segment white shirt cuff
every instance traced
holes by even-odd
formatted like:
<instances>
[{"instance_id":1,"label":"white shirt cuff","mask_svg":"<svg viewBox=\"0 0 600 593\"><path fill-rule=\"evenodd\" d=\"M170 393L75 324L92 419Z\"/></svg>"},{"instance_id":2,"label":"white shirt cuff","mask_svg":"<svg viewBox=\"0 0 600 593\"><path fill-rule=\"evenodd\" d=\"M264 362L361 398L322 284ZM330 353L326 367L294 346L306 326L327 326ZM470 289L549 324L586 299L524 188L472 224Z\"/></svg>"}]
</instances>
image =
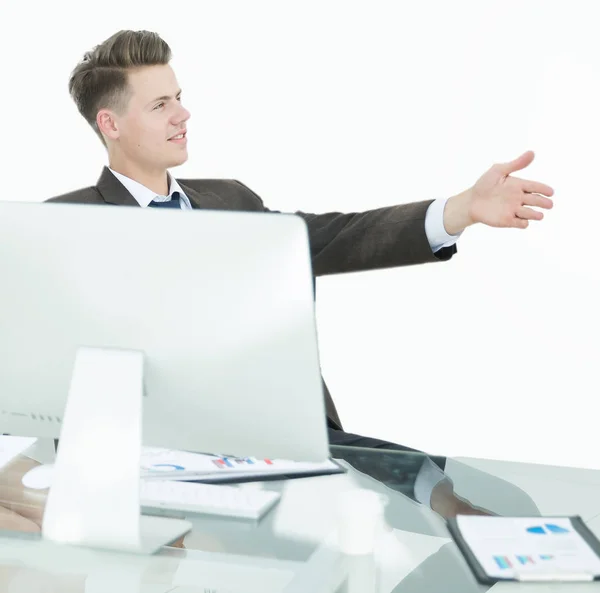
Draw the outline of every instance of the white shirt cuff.
<instances>
[{"instance_id":1,"label":"white shirt cuff","mask_svg":"<svg viewBox=\"0 0 600 593\"><path fill-rule=\"evenodd\" d=\"M426 212L425 223L425 232L430 245L434 253L445 247L449 247L456 243L462 233L455 235L450 235L446 232L443 221L444 211L448 198L440 198L433 201Z\"/></svg>"},{"instance_id":2,"label":"white shirt cuff","mask_svg":"<svg viewBox=\"0 0 600 593\"><path fill-rule=\"evenodd\" d=\"M416 500L431 509L431 495L433 490L437 484L444 480L451 480L428 456L423 463L415 481L414 488L414 495Z\"/></svg>"}]
</instances>

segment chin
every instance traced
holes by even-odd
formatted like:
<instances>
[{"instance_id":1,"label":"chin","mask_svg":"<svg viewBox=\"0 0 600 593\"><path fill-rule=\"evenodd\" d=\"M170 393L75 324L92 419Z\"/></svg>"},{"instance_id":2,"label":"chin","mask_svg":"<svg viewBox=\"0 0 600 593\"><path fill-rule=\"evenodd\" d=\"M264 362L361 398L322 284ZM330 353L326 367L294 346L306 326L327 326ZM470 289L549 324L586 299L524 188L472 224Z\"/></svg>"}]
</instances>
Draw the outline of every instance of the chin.
<instances>
[{"instance_id":1,"label":"chin","mask_svg":"<svg viewBox=\"0 0 600 593\"><path fill-rule=\"evenodd\" d=\"M181 155L177 158L175 158L171 159L167 166L167 168L173 168L182 165L188 160L188 156L186 151L186 153Z\"/></svg>"}]
</instances>

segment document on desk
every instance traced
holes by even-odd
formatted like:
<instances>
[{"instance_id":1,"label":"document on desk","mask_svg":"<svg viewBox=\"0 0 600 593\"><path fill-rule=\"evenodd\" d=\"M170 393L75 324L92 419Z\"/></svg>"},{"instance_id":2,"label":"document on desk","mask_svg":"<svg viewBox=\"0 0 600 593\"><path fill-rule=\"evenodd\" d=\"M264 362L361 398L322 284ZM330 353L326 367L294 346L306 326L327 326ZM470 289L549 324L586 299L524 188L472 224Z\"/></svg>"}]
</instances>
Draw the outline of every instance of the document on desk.
<instances>
[{"instance_id":1,"label":"document on desk","mask_svg":"<svg viewBox=\"0 0 600 593\"><path fill-rule=\"evenodd\" d=\"M579 517L535 517L529 518L515 517L477 516L460 515L455 519L451 519L448 524L452 536L480 582L491 583L499 580L558 581L587 581L600 578L600 543Z\"/></svg>"},{"instance_id":2,"label":"document on desk","mask_svg":"<svg viewBox=\"0 0 600 593\"><path fill-rule=\"evenodd\" d=\"M273 459L259 459L252 457L238 457L189 452L150 447L143 447L141 458L141 477L148 479L157 479L195 481L215 483L224 483L292 478L345 473L345 469L331 459L320 463L298 462Z\"/></svg>"},{"instance_id":3,"label":"document on desk","mask_svg":"<svg viewBox=\"0 0 600 593\"><path fill-rule=\"evenodd\" d=\"M33 445L38 440L35 438L4 435L0 435L0 468L6 465L19 455L23 453Z\"/></svg>"}]
</instances>

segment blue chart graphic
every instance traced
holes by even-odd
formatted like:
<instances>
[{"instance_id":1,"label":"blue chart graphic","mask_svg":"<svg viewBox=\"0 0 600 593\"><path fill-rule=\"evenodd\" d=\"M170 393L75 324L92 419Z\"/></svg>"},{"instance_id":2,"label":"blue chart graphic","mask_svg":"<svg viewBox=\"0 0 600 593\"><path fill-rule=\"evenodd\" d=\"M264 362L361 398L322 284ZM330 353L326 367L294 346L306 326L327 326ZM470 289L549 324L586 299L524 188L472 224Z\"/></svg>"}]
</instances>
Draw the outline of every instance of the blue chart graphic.
<instances>
[{"instance_id":1,"label":"blue chart graphic","mask_svg":"<svg viewBox=\"0 0 600 593\"><path fill-rule=\"evenodd\" d=\"M513 565L510 560L508 556L492 556L497 565L500 569L505 570L512 568ZM529 555L515 555L516 561L521 565L535 565L536 561L534 560L533 556ZM547 561L552 560L555 556L548 554L539 554L539 559L543 561Z\"/></svg>"},{"instance_id":2,"label":"blue chart graphic","mask_svg":"<svg viewBox=\"0 0 600 593\"><path fill-rule=\"evenodd\" d=\"M540 534L545 534L546 532L543 527L539 526L535 526L533 527L527 528L527 530L529 533Z\"/></svg>"},{"instance_id":3,"label":"blue chart graphic","mask_svg":"<svg viewBox=\"0 0 600 593\"><path fill-rule=\"evenodd\" d=\"M556 534L560 534L569 533L569 530L557 525L548 523L543 526L533 526L526 529L528 533L539 534L544 535L550 533Z\"/></svg>"},{"instance_id":4,"label":"blue chart graphic","mask_svg":"<svg viewBox=\"0 0 600 593\"><path fill-rule=\"evenodd\" d=\"M548 531L552 533L569 533L569 530L559 526L551 524L546 524L545 526Z\"/></svg>"},{"instance_id":5,"label":"blue chart graphic","mask_svg":"<svg viewBox=\"0 0 600 593\"><path fill-rule=\"evenodd\" d=\"M182 466L173 464L155 464L150 467L150 470L157 471L175 471L173 470L182 471L186 469Z\"/></svg>"},{"instance_id":6,"label":"blue chart graphic","mask_svg":"<svg viewBox=\"0 0 600 593\"><path fill-rule=\"evenodd\" d=\"M499 568L504 570L512 567L512 565L508 557L504 556L495 556L493 557Z\"/></svg>"}]
</instances>

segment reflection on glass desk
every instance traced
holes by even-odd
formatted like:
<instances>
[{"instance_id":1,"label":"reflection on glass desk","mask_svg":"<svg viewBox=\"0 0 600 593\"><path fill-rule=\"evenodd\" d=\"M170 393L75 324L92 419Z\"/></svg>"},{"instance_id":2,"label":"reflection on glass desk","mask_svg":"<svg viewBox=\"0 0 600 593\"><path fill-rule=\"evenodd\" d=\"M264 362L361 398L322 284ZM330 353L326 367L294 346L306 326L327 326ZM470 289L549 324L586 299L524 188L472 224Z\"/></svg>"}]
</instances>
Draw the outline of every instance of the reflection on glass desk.
<instances>
[{"instance_id":1,"label":"reflection on glass desk","mask_svg":"<svg viewBox=\"0 0 600 593\"><path fill-rule=\"evenodd\" d=\"M28 490L21 485L21 478L36 462L22 455L0 469L0 552L0 591L23 592L132 592L291 593L296 592L367 593L420 593L486 591L490 588L478 584L448 534L444 518L409 495L425 458L422 454L398 451L332 447L331 454L349 469L347 474L245 484L241 488L264 488L282 493L280 503L259 522L188 514L195 527L184 541L148 557L56 545L42 540L39 534L45 499L44 492ZM505 515L580 514L593 530L600 525L592 520L600 515L600 472L490 461L449 459L445 469L453 482L456 494L494 513ZM389 502L385 510L386 527L379 537L374 555L354 558L338 552L336 536L336 504L340 493L357 486L385 494Z\"/></svg>"}]
</instances>

